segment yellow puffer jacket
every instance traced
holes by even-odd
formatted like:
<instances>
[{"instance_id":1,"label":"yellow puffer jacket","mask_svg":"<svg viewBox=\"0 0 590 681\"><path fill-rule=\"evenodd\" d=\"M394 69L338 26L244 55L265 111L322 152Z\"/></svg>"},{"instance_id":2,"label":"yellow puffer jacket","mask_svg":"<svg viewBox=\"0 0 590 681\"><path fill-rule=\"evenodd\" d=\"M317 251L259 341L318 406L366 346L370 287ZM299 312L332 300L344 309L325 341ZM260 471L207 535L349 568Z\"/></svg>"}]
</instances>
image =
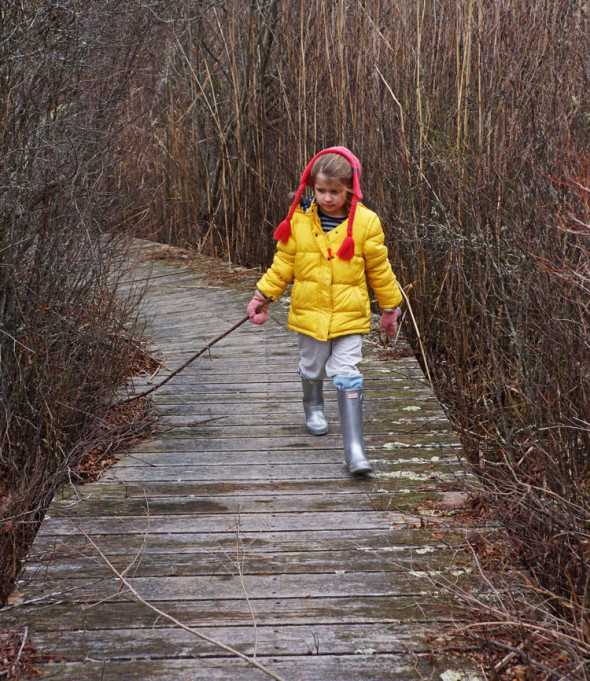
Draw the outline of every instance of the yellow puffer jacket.
<instances>
[{"instance_id":1,"label":"yellow puffer jacket","mask_svg":"<svg viewBox=\"0 0 590 681\"><path fill-rule=\"evenodd\" d=\"M272 264L257 284L259 291L269 299L276 300L294 278L288 322L290 329L323 341L344 335L369 333L370 327L370 304L367 286L367 279L382 309L397 307L403 299L390 264L380 221L375 213L359 203L357 207L353 228L355 252L351 261L340 260L336 254L346 236L348 220L326 234L322 230L316 204L313 200L306 213L298 206L291 221L291 235L287 243L279 242Z\"/></svg>"}]
</instances>

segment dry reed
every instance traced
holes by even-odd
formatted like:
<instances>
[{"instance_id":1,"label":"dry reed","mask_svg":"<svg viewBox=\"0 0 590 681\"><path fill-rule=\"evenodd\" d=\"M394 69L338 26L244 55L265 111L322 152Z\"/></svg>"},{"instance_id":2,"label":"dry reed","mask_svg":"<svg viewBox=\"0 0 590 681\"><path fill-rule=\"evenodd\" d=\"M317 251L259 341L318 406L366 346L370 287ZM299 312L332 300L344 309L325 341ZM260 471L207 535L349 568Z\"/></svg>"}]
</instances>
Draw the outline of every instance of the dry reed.
<instances>
[{"instance_id":1,"label":"dry reed","mask_svg":"<svg viewBox=\"0 0 590 681\"><path fill-rule=\"evenodd\" d=\"M589 155L589 9L583 1L504 0L404 1L367 0L299 3L264 0L258 3L180 4L173 33L152 89L137 91L129 104L133 111L150 111L150 124L129 132L129 143L141 139L141 150L122 174L121 184L137 191L137 203L128 216L143 233L253 266L267 265L273 252L272 231L285 214L284 195L296 186L301 169L314 152L327 145L346 144L364 161L363 185L369 206L382 216L395 267L402 280L414 282L411 301L438 394L449 408L469 459L484 483L484 493L500 514L540 592L554 594L543 603L555 626L574 627L582 642L588 639L589 511L587 454L590 449L588 375L590 360L588 305Z\"/></svg>"}]
</instances>

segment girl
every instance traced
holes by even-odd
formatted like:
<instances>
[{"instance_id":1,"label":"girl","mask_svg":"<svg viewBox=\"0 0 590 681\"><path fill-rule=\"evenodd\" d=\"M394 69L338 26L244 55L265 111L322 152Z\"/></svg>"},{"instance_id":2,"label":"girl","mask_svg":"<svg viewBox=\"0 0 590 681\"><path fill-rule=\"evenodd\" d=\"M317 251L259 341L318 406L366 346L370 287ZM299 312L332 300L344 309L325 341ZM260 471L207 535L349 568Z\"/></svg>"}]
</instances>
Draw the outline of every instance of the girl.
<instances>
[{"instance_id":1,"label":"girl","mask_svg":"<svg viewBox=\"0 0 590 681\"><path fill-rule=\"evenodd\" d=\"M331 147L317 153L306 168L287 217L275 231L274 236L278 241L273 263L257 284L257 290L247 309L250 321L262 325L267 319L268 304L278 298L293 279L288 327L298 333L300 356L299 372L302 380L305 425L311 434L322 435L329 431L324 413L323 378L331 378L337 390L346 464L352 474L368 474L373 470L365 455L362 434L362 375L356 366L361 360L362 335L370 331L370 304L366 279L375 293L382 311L381 329L389 335L395 335L402 296L388 259L383 232L378 216L358 201L362 198L359 181L361 173L360 161L346 147ZM307 186L313 187L314 195L311 199L301 200Z\"/></svg>"}]
</instances>

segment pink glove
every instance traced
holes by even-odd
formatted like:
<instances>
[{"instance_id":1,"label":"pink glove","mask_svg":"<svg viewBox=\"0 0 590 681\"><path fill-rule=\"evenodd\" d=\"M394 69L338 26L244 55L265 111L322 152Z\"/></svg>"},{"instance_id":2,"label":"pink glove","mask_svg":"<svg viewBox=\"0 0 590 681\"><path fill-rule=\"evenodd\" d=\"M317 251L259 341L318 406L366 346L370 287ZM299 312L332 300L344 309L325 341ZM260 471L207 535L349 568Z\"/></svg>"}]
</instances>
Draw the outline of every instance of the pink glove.
<instances>
[{"instance_id":1,"label":"pink glove","mask_svg":"<svg viewBox=\"0 0 590 681\"><path fill-rule=\"evenodd\" d=\"M268 300L261 294L257 291L246 309L251 322L258 325L264 324L267 320L269 300Z\"/></svg>"},{"instance_id":2,"label":"pink glove","mask_svg":"<svg viewBox=\"0 0 590 681\"><path fill-rule=\"evenodd\" d=\"M385 332L389 336L393 336L396 334L398 325L398 319L401 314L401 310L399 308L395 308L390 312L383 311L382 315L381 324L381 330Z\"/></svg>"}]
</instances>

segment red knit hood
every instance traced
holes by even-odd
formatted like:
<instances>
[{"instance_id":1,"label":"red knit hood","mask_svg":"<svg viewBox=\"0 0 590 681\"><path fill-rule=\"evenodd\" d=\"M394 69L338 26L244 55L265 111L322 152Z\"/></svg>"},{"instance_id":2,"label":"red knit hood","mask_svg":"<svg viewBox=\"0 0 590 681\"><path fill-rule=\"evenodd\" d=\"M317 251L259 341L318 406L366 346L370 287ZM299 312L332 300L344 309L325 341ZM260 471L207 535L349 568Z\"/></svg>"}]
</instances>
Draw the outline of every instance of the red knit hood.
<instances>
[{"instance_id":1,"label":"red knit hood","mask_svg":"<svg viewBox=\"0 0 590 681\"><path fill-rule=\"evenodd\" d=\"M286 219L279 224L274 233L274 238L284 243L288 242L291 232L291 220L296 209L307 186L313 186L311 172L314 163L321 156L328 153L338 153L345 157L351 165L353 173L352 178L353 185L352 190L353 194L348 219L347 236L344 240L337 254L342 260L350 260L354 254L353 225L357 203L362 197L360 186L361 166L359 159L348 149L342 146L338 146L325 149L317 153L311 160L305 169L301 177L300 184Z\"/></svg>"}]
</instances>

